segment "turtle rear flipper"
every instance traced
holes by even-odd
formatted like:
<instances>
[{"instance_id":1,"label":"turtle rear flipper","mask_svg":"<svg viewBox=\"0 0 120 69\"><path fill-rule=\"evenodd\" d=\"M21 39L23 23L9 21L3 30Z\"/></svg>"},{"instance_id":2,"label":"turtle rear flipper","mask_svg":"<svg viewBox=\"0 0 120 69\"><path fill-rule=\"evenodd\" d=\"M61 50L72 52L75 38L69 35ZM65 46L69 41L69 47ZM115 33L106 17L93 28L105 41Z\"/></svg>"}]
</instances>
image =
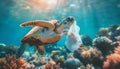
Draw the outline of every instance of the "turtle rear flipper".
<instances>
[{"instance_id":1,"label":"turtle rear flipper","mask_svg":"<svg viewBox=\"0 0 120 69\"><path fill-rule=\"evenodd\" d=\"M21 57L25 50L28 45L27 43L22 43L18 50L16 54L16 58L17 58Z\"/></svg>"},{"instance_id":2,"label":"turtle rear flipper","mask_svg":"<svg viewBox=\"0 0 120 69\"><path fill-rule=\"evenodd\" d=\"M38 45L40 46L36 46L37 51L40 55L44 55L45 52L44 47L43 45Z\"/></svg>"},{"instance_id":3,"label":"turtle rear flipper","mask_svg":"<svg viewBox=\"0 0 120 69\"><path fill-rule=\"evenodd\" d=\"M52 24L49 22L40 20L36 20L36 21L25 22L19 25L22 27L27 26L37 26L50 28L52 30L56 29L55 28L54 24Z\"/></svg>"}]
</instances>

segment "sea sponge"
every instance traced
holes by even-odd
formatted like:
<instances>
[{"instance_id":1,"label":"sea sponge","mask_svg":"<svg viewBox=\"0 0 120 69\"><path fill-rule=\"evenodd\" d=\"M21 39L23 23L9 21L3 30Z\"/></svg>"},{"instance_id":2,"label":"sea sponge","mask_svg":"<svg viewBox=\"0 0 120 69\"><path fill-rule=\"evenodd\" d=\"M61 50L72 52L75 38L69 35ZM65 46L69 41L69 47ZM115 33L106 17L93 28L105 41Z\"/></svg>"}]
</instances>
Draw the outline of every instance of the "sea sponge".
<instances>
[{"instance_id":1,"label":"sea sponge","mask_svg":"<svg viewBox=\"0 0 120 69\"><path fill-rule=\"evenodd\" d=\"M105 56L109 54L111 54L112 50L113 50L113 46L112 45L111 46L112 42L109 38L102 36L103 37L98 37L93 40L93 46L95 47L102 52L103 56Z\"/></svg>"},{"instance_id":2,"label":"sea sponge","mask_svg":"<svg viewBox=\"0 0 120 69\"><path fill-rule=\"evenodd\" d=\"M118 54L112 54L108 56L107 55L107 60L104 62L103 69L120 69L120 55Z\"/></svg>"},{"instance_id":3,"label":"sea sponge","mask_svg":"<svg viewBox=\"0 0 120 69\"><path fill-rule=\"evenodd\" d=\"M24 59L20 58L16 59L16 57L14 56L7 55L5 59L4 58L0 58L0 68L3 69L26 69L27 63Z\"/></svg>"}]
</instances>

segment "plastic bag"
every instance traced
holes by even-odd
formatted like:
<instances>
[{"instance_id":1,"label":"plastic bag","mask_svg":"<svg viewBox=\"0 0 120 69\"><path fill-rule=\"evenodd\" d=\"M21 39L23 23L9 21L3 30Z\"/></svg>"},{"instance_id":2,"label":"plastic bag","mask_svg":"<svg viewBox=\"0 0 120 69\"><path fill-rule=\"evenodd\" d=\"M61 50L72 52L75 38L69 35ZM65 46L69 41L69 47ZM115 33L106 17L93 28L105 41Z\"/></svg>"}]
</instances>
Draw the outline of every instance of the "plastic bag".
<instances>
[{"instance_id":1,"label":"plastic bag","mask_svg":"<svg viewBox=\"0 0 120 69\"><path fill-rule=\"evenodd\" d=\"M68 34L66 38L65 44L67 49L71 51L72 52L74 52L74 50L77 50L82 43L81 37L80 37L79 33L80 29L78 25L77 27L76 20L74 23L70 28L68 32Z\"/></svg>"}]
</instances>

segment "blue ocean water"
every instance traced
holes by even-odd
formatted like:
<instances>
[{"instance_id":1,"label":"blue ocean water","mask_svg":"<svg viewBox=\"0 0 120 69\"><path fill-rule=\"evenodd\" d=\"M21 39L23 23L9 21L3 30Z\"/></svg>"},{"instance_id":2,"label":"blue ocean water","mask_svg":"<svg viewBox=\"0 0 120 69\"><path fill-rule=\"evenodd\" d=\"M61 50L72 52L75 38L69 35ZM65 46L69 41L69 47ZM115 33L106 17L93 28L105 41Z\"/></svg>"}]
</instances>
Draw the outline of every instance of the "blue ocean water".
<instances>
[{"instance_id":1,"label":"blue ocean water","mask_svg":"<svg viewBox=\"0 0 120 69\"><path fill-rule=\"evenodd\" d=\"M19 25L24 22L28 21L37 20L45 20L47 21L56 19L60 21L64 18L70 16L72 16L76 18L77 24L80 28L80 30L79 34L81 35L85 34L90 36L91 38L95 38L96 34L98 30L99 29L103 27L107 27L111 25L112 24L120 24L120 0L60 0L50 0L50 5L47 5L46 2L44 3L48 6L46 7L42 7L44 6L37 4L37 3L33 1L38 1L37 0L1 0L0 3L0 43L11 44L16 45L20 45L21 41L20 43L21 40L24 36L32 27L21 28ZM57 43L61 46L64 45L66 35ZM61 2L56 2L56 1L60 1ZM51 9L46 9L49 8Z\"/></svg>"}]
</instances>

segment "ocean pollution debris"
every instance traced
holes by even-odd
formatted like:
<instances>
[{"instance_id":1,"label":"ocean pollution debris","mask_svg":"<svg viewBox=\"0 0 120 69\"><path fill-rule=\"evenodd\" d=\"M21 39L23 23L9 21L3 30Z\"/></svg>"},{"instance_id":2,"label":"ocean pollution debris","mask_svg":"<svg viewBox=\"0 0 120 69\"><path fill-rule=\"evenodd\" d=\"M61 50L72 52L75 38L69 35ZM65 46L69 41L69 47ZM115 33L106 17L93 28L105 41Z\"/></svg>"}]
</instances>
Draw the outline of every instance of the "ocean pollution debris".
<instances>
[{"instance_id":1,"label":"ocean pollution debris","mask_svg":"<svg viewBox=\"0 0 120 69\"><path fill-rule=\"evenodd\" d=\"M44 45L47 44L53 43L59 40L61 40L59 39L63 36L64 32L66 35L67 31L64 29L68 28L74 24L75 20L72 16L70 16L64 19L60 23L56 20L48 21L42 21L40 20L28 22L23 23L19 26L34 26L34 27L21 41L22 43L19 49L18 50L17 54L15 55L18 57L23 56L21 55L25 52L24 51L28 45L32 45L36 46L37 52L42 55L44 55L45 51L44 50ZM69 31L68 32L69 34Z\"/></svg>"},{"instance_id":2,"label":"ocean pollution debris","mask_svg":"<svg viewBox=\"0 0 120 69\"><path fill-rule=\"evenodd\" d=\"M65 45L68 50L72 52L74 52L77 48L78 50L79 46L83 43L82 42L80 34L79 36L80 28L76 23L76 20L75 23L71 26L69 31L68 32L68 36L66 38Z\"/></svg>"}]
</instances>

